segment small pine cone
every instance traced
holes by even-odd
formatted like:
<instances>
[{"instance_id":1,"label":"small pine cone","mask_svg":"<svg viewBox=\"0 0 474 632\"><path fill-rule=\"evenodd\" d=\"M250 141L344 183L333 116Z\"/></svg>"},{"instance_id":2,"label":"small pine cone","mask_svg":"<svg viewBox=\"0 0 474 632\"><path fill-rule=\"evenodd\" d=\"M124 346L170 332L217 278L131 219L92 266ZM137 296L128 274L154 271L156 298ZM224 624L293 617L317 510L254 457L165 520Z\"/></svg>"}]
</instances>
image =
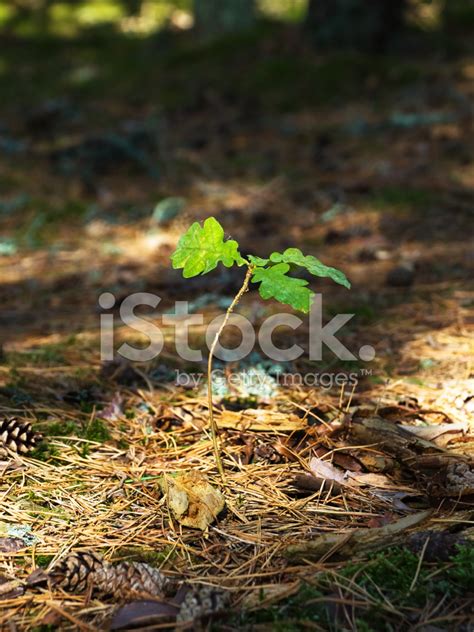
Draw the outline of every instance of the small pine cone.
<instances>
[{"instance_id":1,"label":"small pine cone","mask_svg":"<svg viewBox=\"0 0 474 632\"><path fill-rule=\"evenodd\" d=\"M123 562L114 566L96 554L79 552L70 555L54 568L49 575L55 585L60 585L65 591L77 593L83 592L90 587L103 595L113 595L117 600L125 601L130 598L146 595L153 596L163 596L175 588L175 584L158 570L144 563L132 562Z\"/></svg>"},{"instance_id":2,"label":"small pine cone","mask_svg":"<svg viewBox=\"0 0 474 632\"><path fill-rule=\"evenodd\" d=\"M108 594L112 595L117 599L123 601L145 595L152 596L163 596L171 591L173 583L164 575L160 571L145 563L133 562L122 562L115 566L105 563L94 574L94 587L103 594Z\"/></svg>"},{"instance_id":3,"label":"small pine cone","mask_svg":"<svg viewBox=\"0 0 474 632\"><path fill-rule=\"evenodd\" d=\"M472 494L474 493L474 467L473 463L463 462L453 462L448 464L446 472L446 491L451 496L459 495L460 496Z\"/></svg>"},{"instance_id":4,"label":"small pine cone","mask_svg":"<svg viewBox=\"0 0 474 632\"><path fill-rule=\"evenodd\" d=\"M101 569L105 562L97 554L77 552L70 555L63 560L53 568L49 575L54 585L57 585L69 592L78 593L84 592L89 586L93 585L95 573Z\"/></svg>"},{"instance_id":5,"label":"small pine cone","mask_svg":"<svg viewBox=\"0 0 474 632\"><path fill-rule=\"evenodd\" d=\"M447 496L460 498L474 494L474 460L460 460L444 462L439 457L428 455L428 458L423 459L423 463L427 471L423 472L423 476L426 480L427 490L430 495L435 496Z\"/></svg>"},{"instance_id":6,"label":"small pine cone","mask_svg":"<svg viewBox=\"0 0 474 632\"><path fill-rule=\"evenodd\" d=\"M33 431L29 421L21 421L14 417L0 420L0 457L3 458L16 454L24 455L31 451L41 440L42 436Z\"/></svg>"},{"instance_id":7,"label":"small pine cone","mask_svg":"<svg viewBox=\"0 0 474 632\"><path fill-rule=\"evenodd\" d=\"M199 586L191 589L186 595L181 605L177 618L177 623L189 623L203 620L222 613L226 609L229 599L229 594L210 586Z\"/></svg>"}]
</instances>

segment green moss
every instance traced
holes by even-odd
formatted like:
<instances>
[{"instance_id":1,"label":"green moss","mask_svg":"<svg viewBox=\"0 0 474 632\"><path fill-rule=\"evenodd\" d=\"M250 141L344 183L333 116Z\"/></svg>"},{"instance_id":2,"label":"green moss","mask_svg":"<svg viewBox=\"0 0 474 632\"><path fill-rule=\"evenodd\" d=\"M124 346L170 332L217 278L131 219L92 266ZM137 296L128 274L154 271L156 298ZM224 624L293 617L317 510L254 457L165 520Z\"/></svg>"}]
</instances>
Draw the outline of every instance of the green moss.
<instances>
[{"instance_id":1,"label":"green moss","mask_svg":"<svg viewBox=\"0 0 474 632\"><path fill-rule=\"evenodd\" d=\"M72 421L64 420L66 421L61 421L49 423L42 428L42 433L45 437L64 436L69 436L76 435L80 434L80 428L76 422Z\"/></svg>"},{"instance_id":2,"label":"green moss","mask_svg":"<svg viewBox=\"0 0 474 632\"><path fill-rule=\"evenodd\" d=\"M447 572L448 579L454 583L455 590L461 595L464 591L473 591L474 587L474 545L464 545L458 547L458 551L452 559L453 565Z\"/></svg>"},{"instance_id":3,"label":"green moss","mask_svg":"<svg viewBox=\"0 0 474 632\"><path fill-rule=\"evenodd\" d=\"M54 462L60 453L58 448L50 444L47 438L56 437L72 437L67 443L74 443L74 437L82 438L92 442L103 443L110 439L110 433L104 421L96 418L83 427L78 423L70 420L41 424L39 428L44 437L43 441L31 454L32 458L43 461ZM90 453L91 447L88 443L81 443L79 449L82 456L85 457Z\"/></svg>"},{"instance_id":4,"label":"green moss","mask_svg":"<svg viewBox=\"0 0 474 632\"><path fill-rule=\"evenodd\" d=\"M82 433L82 437L90 441L94 441L99 443L103 443L110 439L110 433L104 421L97 418L93 418Z\"/></svg>"},{"instance_id":5,"label":"green moss","mask_svg":"<svg viewBox=\"0 0 474 632\"><path fill-rule=\"evenodd\" d=\"M235 623L239 629L251 630L255 626L260 626L261 630L265 624L272 630L279 632L290 632L313 628L314 624L318 624L326 629L330 629L330 618L323 603L313 603L313 601L322 597L323 593L317 588L309 584L304 584L297 594L289 598L283 603L267 608L246 613L242 612ZM261 590L260 600L265 600L265 591Z\"/></svg>"},{"instance_id":6,"label":"green moss","mask_svg":"<svg viewBox=\"0 0 474 632\"><path fill-rule=\"evenodd\" d=\"M308 629L317 624L326 630L334 631L342 629L334 618L334 599L336 585L343 594L347 591L348 599L356 590L359 595L368 594L369 600L360 599L361 605L353 612L357 622L357 630L365 632L394 630L415 621L413 617L440 599L466 598L474 586L474 546L459 546L457 552L448 563L444 562L433 564L422 562L421 567L419 556L404 548L398 547L374 554L367 559L356 563L348 563L337 574L321 573L315 576L312 582L303 585L297 594L281 603L268 608L240 614L236 623L241 629L251 630L255 626L268 625L273 630L288 632L294 630ZM262 590L262 601L265 596Z\"/></svg>"},{"instance_id":7,"label":"green moss","mask_svg":"<svg viewBox=\"0 0 474 632\"><path fill-rule=\"evenodd\" d=\"M57 458L60 454L59 449L55 446L51 446L47 441L43 441L30 453L30 457L39 461L47 462L52 463L57 462Z\"/></svg>"},{"instance_id":8,"label":"green moss","mask_svg":"<svg viewBox=\"0 0 474 632\"><path fill-rule=\"evenodd\" d=\"M40 496L34 492L32 491L27 491L25 495L25 497L29 502L33 503L38 506L43 507L47 506L45 500Z\"/></svg>"},{"instance_id":9,"label":"green moss","mask_svg":"<svg viewBox=\"0 0 474 632\"><path fill-rule=\"evenodd\" d=\"M54 555L46 554L40 554L36 555L35 560L37 566L42 568L46 568L50 563L54 557Z\"/></svg>"},{"instance_id":10,"label":"green moss","mask_svg":"<svg viewBox=\"0 0 474 632\"><path fill-rule=\"evenodd\" d=\"M163 550L157 551L149 548L136 546L132 546L128 547L125 547L120 550L116 559L121 560L140 562L146 563L155 567L159 567L166 561L173 558L173 551L172 547L167 547Z\"/></svg>"},{"instance_id":11,"label":"green moss","mask_svg":"<svg viewBox=\"0 0 474 632\"><path fill-rule=\"evenodd\" d=\"M376 601L380 599L380 590L388 594L394 599L408 605L416 605L426 594L426 587L422 586L424 576L420 575L420 579L417 583L415 592L410 590L414 578L417 571L419 560L418 556L406 549L392 549L371 557L367 562L347 565L340 573L340 577L356 581L358 586L363 587Z\"/></svg>"}]
</instances>

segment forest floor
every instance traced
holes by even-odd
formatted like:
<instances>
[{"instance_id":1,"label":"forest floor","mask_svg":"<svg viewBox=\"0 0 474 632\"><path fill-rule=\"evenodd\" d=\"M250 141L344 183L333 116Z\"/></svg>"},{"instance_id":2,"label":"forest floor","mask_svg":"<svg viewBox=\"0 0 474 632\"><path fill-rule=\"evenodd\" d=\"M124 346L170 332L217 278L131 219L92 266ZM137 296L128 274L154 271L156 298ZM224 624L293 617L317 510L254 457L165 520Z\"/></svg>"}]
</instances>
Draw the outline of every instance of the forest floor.
<instances>
[{"instance_id":1,"label":"forest floor","mask_svg":"<svg viewBox=\"0 0 474 632\"><path fill-rule=\"evenodd\" d=\"M1 416L29 420L45 440L30 455L1 462L0 624L6 630L173 628L178 605L153 596L124 608L123 599L92 589L82 593L26 581L37 568L48 572L71 552L96 553L109 562L142 561L195 588L194 598L215 610L214 630L471 630L474 571L474 377L472 363L472 212L474 204L474 150L473 141L474 57L471 52L398 57L318 56L305 48L293 32L196 48L182 43L170 54L167 39L19 42L13 39L2 49L0 135ZM163 300L150 316L158 324L176 300L187 300L209 320L221 312L242 282L240 271L217 270L203 279L183 280L168 259L188 224L214 214L245 252L263 255L292 245L343 270L353 284L350 291L321 280L325 319L342 312L355 314L340 338L355 354L364 344L375 347L375 360L341 362L329 356L314 364L304 358L282 369L289 373L357 376L356 386L283 386L277 369L256 352L235 371L251 368L266 376L266 392L220 394L215 401L226 479L222 486L214 463L204 391L176 385L176 371L203 372L178 359L171 326L162 325L167 344L157 361L145 364L100 361L100 293L110 291L119 303L133 292L154 292ZM175 472L200 473L225 497L225 510L203 531L181 524L162 485ZM279 308L250 291L238 308L256 327ZM309 346L307 323L279 337L285 345ZM120 322L116 308L115 342L141 343L141 336ZM204 347L204 327L192 332L195 348Z\"/></svg>"}]
</instances>

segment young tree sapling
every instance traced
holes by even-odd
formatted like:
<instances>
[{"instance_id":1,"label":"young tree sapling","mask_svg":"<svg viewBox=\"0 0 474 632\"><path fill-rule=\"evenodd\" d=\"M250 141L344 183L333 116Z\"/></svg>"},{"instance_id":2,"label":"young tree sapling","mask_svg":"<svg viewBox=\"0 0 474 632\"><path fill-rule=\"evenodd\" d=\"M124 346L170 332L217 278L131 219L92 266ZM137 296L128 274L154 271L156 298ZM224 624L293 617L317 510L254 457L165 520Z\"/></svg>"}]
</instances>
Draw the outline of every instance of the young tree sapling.
<instances>
[{"instance_id":1,"label":"young tree sapling","mask_svg":"<svg viewBox=\"0 0 474 632\"><path fill-rule=\"evenodd\" d=\"M250 282L259 284L259 294L264 299L274 298L281 303L286 304L303 313L309 312L314 293L309 289L307 280L288 276L291 266L303 268L313 275L319 277L327 277L349 289L350 284L344 273L337 269L325 265L314 256L306 256L297 248L288 248L283 252L272 252L268 259L252 255L242 256L239 251L239 244L234 240L225 238L223 228L214 217L208 217L202 226L196 222L183 234L171 258L174 269L182 269L183 278L189 278L212 271L220 263L229 268L233 266L246 267L246 272L243 284L230 305L210 347L207 369L207 390L210 428L216 462L220 475L224 480L224 472L220 455L217 426L213 413L212 388L212 364L214 352L220 336L237 304L248 288Z\"/></svg>"}]
</instances>

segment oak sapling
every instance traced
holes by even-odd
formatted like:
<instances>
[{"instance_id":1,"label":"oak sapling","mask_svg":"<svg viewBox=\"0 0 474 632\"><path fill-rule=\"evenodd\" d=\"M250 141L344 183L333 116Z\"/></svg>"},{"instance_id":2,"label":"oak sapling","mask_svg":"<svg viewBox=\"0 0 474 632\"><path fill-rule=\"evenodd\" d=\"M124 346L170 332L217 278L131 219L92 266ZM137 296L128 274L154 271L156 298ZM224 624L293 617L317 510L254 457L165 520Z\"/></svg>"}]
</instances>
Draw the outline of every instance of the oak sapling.
<instances>
[{"instance_id":1,"label":"oak sapling","mask_svg":"<svg viewBox=\"0 0 474 632\"><path fill-rule=\"evenodd\" d=\"M286 304L303 313L309 312L314 293L309 289L307 280L288 276L291 266L303 268L313 275L319 277L327 277L349 289L350 284L344 273L337 269L325 265L314 256L305 256L298 248L289 248L282 252L274 252L267 258L251 255L244 257L239 253L239 245L235 240L225 239L223 228L214 217L208 217L201 226L198 222L193 223L179 241L176 249L171 257L173 269L182 269L183 278L189 278L212 271L220 263L229 268L233 266L246 267L246 272L243 284L230 305L210 347L207 370L208 382L207 387L210 429L219 474L224 478L224 472L219 450L217 425L213 413L212 390L212 364L214 352L220 336L227 323L232 312L244 293L248 290L249 282L258 283L260 296L264 299L274 298L281 303Z\"/></svg>"}]
</instances>

